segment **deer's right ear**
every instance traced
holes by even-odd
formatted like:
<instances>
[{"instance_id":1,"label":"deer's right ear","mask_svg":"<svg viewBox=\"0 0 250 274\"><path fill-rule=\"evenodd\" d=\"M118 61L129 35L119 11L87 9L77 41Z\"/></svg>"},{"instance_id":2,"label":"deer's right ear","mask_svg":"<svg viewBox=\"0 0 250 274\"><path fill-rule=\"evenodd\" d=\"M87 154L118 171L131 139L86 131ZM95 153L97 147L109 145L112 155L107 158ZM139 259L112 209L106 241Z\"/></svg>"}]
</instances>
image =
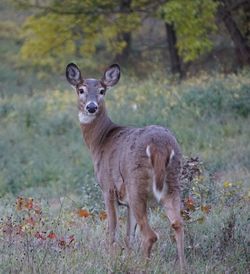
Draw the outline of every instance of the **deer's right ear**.
<instances>
[{"instance_id":1,"label":"deer's right ear","mask_svg":"<svg viewBox=\"0 0 250 274\"><path fill-rule=\"evenodd\" d=\"M66 70L66 77L68 81L71 85L75 87L76 86L80 83L82 82L82 78L81 73L78 67L73 63L71 63L67 65Z\"/></svg>"}]
</instances>

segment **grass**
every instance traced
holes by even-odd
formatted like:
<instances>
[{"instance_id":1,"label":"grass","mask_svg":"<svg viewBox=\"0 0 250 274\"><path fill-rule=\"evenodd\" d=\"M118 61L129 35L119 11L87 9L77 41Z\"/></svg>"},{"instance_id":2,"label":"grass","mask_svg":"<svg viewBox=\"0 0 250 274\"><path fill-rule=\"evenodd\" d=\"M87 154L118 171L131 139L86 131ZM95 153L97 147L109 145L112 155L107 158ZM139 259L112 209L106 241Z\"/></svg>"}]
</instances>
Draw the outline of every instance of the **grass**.
<instances>
[{"instance_id":1,"label":"grass","mask_svg":"<svg viewBox=\"0 0 250 274\"><path fill-rule=\"evenodd\" d=\"M160 208L154 206L150 211L150 222L160 235L160 241L155 245L151 262L147 264L139 252L140 238L138 234L133 253L118 249L116 256L108 256L106 238L106 220L100 220L99 213L104 208L99 188L95 182L91 160L82 139L77 119L76 99L72 90L54 79L53 88L42 87L42 82L30 93L25 83L18 93L18 87L14 87L14 92L7 93L5 86L0 102L0 210L2 218L0 222L0 268L2 273L109 273L140 273L144 270L150 273L178 273L175 262L176 258L175 244L166 217ZM126 79L122 80L118 87L107 94L107 105L112 119L118 123L137 126L143 126L149 124L160 124L169 128L175 133L185 156L200 157L202 173L185 185L184 205L188 198L194 205L194 209L187 208L188 214L184 215L186 234L186 251L189 273L248 273L249 265L248 235L249 211L250 146L249 142L250 130L249 101L250 79L249 71L243 71L237 75L202 75L197 78L192 78L178 84L155 74L146 80ZM15 202L17 196L34 198L32 208L16 208ZM125 212L122 210L120 243L124 247ZM80 217L78 213L82 207L92 214L88 218ZM35 206L42 210L35 214ZM56 237L50 239L50 233L54 233Z\"/></svg>"},{"instance_id":2,"label":"grass","mask_svg":"<svg viewBox=\"0 0 250 274\"><path fill-rule=\"evenodd\" d=\"M249 72L244 72L238 76L233 75L226 77L191 79L179 85L172 85L165 79L157 86L154 78L139 83L135 80L122 82L116 90L110 91L107 95L107 103L110 114L117 123L139 126L151 124L160 124L169 128L175 133L185 155L198 155L204 162L209 173L220 173L222 178L230 180L233 175L233 181L242 180L245 184L249 179L250 149L249 138L250 134L249 119ZM76 99L72 90L61 89L55 90L35 91L33 96L20 93L0 99L0 120L2 129L0 143L1 170L0 177L0 194L4 195L6 192L18 193L29 188L52 188L55 192L64 193L70 191L82 192L82 187L86 196L83 202L90 206L87 196L90 196L91 203L99 198L93 176L93 170L89 155L82 143L82 138L77 120Z\"/></svg>"},{"instance_id":3,"label":"grass","mask_svg":"<svg viewBox=\"0 0 250 274\"><path fill-rule=\"evenodd\" d=\"M152 210L149 215L152 225L160 235L160 240L154 248L151 262L146 262L139 251L140 239L138 234L134 246L134 250L130 253L125 249L117 247L115 255L111 256L107 254L108 248L106 240L106 220L101 220L96 212L86 218L80 217L71 196L55 200L49 202L45 200L39 200L32 201L33 208L16 208L13 199L4 200L8 209L9 217L3 217L0 224L1 232L1 259L0 264L2 273L47 273L128 273L140 273L144 271L151 273L178 273L175 261L176 257L175 244L166 218L162 211L157 209ZM222 208L214 208L206 217L206 221L202 223L191 222L186 224L186 253L189 272L194 273L247 273L249 254L247 250L247 208L229 210L221 215ZM125 223L123 211L120 220L120 243L124 246L123 240ZM10 207L10 200L14 204Z\"/></svg>"}]
</instances>

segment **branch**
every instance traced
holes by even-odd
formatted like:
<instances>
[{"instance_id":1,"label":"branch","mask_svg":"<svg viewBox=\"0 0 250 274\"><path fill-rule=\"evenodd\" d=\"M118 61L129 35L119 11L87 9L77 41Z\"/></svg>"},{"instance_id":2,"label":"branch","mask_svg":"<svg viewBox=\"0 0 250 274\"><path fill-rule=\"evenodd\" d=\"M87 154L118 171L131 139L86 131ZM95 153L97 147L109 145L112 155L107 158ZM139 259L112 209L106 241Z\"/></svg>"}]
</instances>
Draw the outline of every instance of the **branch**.
<instances>
[{"instance_id":1,"label":"branch","mask_svg":"<svg viewBox=\"0 0 250 274\"><path fill-rule=\"evenodd\" d=\"M233 11L239 9L241 7L246 5L246 6L250 7L250 3L249 0L239 0L229 6L230 11Z\"/></svg>"},{"instance_id":2,"label":"branch","mask_svg":"<svg viewBox=\"0 0 250 274\"><path fill-rule=\"evenodd\" d=\"M14 0L21 8L32 9L43 10L41 11L48 12L63 15L89 15L94 16L92 15L97 15L100 13L100 9L98 12L93 11L93 9L89 10L85 8L83 9L79 8L70 10L65 9L65 7L62 8L64 9L54 7L52 6L45 6L38 4L34 4L28 3L24 1L20 0ZM101 10L102 13L107 14L114 11L109 10L107 13L107 10Z\"/></svg>"},{"instance_id":3,"label":"branch","mask_svg":"<svg viewBox=\"0 0 250 274\"><path fill-rule=\"evenodd\" d=\"M71 9L65 9L65 7L59 7L44 5L27 3L26 1L20 0L14 0L14 2L18 4L21 8L43 10L41 11L48 12L63 15L82 15L95 16L101 14L105 14L103 15L109 16L113 14L122 14L138 12L139 13L151 14L154 13L159 6L167 2L167 0L150 1L150 0L146 3L145 3L143 7L137 6L139 7L134 7L129 10L121 10L119 6L115 7L114 8L112 4L110 5L102 5L98 6L95 10L93 9L89 9L78 7L74 7Z\"/></svg>"}]
</instances>

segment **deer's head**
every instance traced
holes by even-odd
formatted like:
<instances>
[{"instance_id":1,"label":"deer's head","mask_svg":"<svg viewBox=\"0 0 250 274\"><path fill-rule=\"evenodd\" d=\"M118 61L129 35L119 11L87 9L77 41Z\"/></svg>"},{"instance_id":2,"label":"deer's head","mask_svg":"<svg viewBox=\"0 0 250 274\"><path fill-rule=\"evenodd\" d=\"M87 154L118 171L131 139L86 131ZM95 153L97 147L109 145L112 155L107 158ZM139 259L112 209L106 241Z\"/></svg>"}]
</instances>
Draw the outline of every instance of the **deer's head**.
<instances>
[{"instance_id":1,"label":"deer's head","mask_svg":"<svg viewBox=\"0 0 250 274\"><path fill-rule=\"evenodd\" d=\"M66 77L69 83L73 86L76 91L78 97L79 119L82 124L88 124L92 122L102 110L104 105L104 98L107 89L115 85L119 81L120 75L120 69L119 65L115 64L112 65L106 69L103 76L100 80L94 79L85 79L83 78L79 69L74 63L69 63L66 68Z\"/></svg>"}]
</instances>

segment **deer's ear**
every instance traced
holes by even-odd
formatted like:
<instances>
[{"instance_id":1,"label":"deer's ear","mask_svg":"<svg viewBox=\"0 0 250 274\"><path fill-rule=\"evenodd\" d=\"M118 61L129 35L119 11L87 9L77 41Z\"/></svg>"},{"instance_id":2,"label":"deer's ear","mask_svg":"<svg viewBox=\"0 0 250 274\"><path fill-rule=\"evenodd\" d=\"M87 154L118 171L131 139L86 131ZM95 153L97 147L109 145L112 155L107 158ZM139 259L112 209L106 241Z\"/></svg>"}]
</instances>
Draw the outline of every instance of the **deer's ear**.
<instances>
[{"instance_id":1,"label":"deer's ear","mask_svg":"<svg viewBox=\"0 0 250 274\"><path fill-rule=\"evenodd\" d=\"M111 87L115 85L119 81L120 77L120 66L118 64L114 64L105 70L104 75L102 79L102 81L107 87Z\"/></svg>"},{"instance_id":2,"label":"deer's ear","mask_svg":"<svg viewBox=\"0 0 250 274\"><path fill-rule=\"evenodd\" d=\"M67 65L66 70L66 77L69 83L73 86L75 86L82 82L82 78L81 73L78 67L73 63L71 63Z\"/></svg>"}]
</instances>

